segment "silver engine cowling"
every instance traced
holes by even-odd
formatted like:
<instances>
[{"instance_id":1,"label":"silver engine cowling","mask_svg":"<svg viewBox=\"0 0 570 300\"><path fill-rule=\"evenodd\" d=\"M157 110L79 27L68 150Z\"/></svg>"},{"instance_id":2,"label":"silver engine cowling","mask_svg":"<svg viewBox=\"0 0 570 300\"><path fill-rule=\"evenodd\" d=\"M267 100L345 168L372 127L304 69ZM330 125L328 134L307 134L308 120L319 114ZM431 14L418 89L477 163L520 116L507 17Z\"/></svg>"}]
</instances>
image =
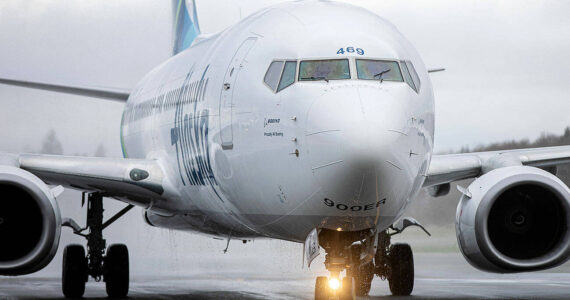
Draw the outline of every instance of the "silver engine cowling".
<instances>
[{"instance_id":1,"label":"silver engine cowling","mask_svg":"<svg viewBox=\"0 0 570 300\"><path fill-rule=\"evenodd\" d=\"M562 181L552 174L537 168L524 166L516 166L497 169L482 176L473 182L464 193L458 206L456 218L456 234L461 251L469 263L479 269L492 272L507 273L541 270L557 266L567 261L570 256L570 190Z\"/></svg>"},{"instance_id":2,"label":"silver engine cowling","mask_svg":"<svg viewBox=\"0 0 570 300\"><path fill-rule=\"evenodd\" d=\"M59 208L53 194L46 184L34 175L17 167L7 166L0 166L0 275L22 275L32 273L45 267L55 256L59 243L61 228L61 220Z\"/></svg>"}]
</instances>

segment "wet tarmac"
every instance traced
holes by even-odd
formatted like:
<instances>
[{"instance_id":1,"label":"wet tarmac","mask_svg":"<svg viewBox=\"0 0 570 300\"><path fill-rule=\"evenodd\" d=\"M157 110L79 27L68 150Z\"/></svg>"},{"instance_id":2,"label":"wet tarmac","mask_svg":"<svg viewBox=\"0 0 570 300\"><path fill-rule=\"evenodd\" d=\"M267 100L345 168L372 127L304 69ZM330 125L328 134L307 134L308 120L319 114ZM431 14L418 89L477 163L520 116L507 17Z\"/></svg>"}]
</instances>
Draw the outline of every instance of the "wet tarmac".
<instances>
[{"instance_id":1,"label":"wet tarmac","mask_svg":"<svg viewBox=\"0 0 570 300\"><path fill-rule=\"evenodd\" d=\"M466 263L459 253L419 253L415 255L416 269L416 278L414 291L412 297L391 297L387 283L376 277L369 297L363 297L359 299L570 299L570 266L564 266L544 272L508 275L484 273L474 269ZM289 273L283 276L279 274L255 274L220 269L201 274L175 277L159 275L153 276L149 274L132 276L129 299L312 299L315 274L305 271L297 275ZM0 299L62 299L60 280L58 276L50 277L38 277L29 276L16 278L0 277ZM85 299L106 299L104 284L91 281L87 284Z\"/></svg>"}]
</instances>

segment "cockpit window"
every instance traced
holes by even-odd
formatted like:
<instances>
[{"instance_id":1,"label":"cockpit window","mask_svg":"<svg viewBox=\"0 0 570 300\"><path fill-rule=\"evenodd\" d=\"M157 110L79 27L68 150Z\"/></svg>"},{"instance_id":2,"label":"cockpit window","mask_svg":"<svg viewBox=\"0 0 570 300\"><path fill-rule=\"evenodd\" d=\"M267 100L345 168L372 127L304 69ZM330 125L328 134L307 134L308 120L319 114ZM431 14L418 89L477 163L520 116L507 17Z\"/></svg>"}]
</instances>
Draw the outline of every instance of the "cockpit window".
<instances>
[{"instance_id":1,"label":"cockpit window","mask_svg":"<svg viewBox=\"0 0 570 300\"><path fill-rule=\"evenodd\" d=\"M371 60L357 59L356 64L358 76L359 79L370 80L377 80L404 82L400 68L398 62L394 61L375 60Z\"/></svg>"},{"instance_id":2,"label":"cockpit window","mask_svg":"<svg viewBox=\"0 0 570 300\"><path fill-rule=\"evenodd\" d=\"M264 78L264 82L274 91L275 91L279 83L279 81L283 67L284 62L282 61L275 61L273 62L272 62Z\"/></svg>"},{"instance_id":3,"label":"cockpit window","mask_svg":"<svg viewBox=\"0 0 570 300\"><path fill-rule=\"evenodd\" d=\"M419 77L414 67L410 61L406 61L406 64L409 70L413 81L416 87L416 92L419 92L421 84Z\"/></svg>"},{"instance_id":4,"label":"cockpit window","mask_svg":"<svg viewBox=\"0 0 570 300\"><path fill-rule=\"evenodd\" d=\"M282 74L281 78L277 92L278 92L293 84L295 80L296 68L297 62L295 61L287 61L285 64Z\"/></svg>"},{"instance_id":5,"label":"cockpit window","mask_svg":"<svg viewBox=\"0 0 570 300\"><path fill-rule=\"evenodd\" d=\"M402 60L401 64L405 80L405 81L413 90L417 92L417 90L411 76L409 71L404 60L403 62Z\"/></svg>"},{"instance_id":6,"label":"cockpit window","mask_svg":"<svg viewBox=\"0 0 570 300\"><path fill-rule=\"evenodd\" d=\"M300 66L299 77L299 81L334 80L350 79L349 60L347 59L333 59L329 60L311 60L301 61Z\"/></svg>"},{"instance_id":7,"label":"cockpit window","mask_svg":"<svg viewBox=\"0 0 570 300\"><path fill-rule=\"evenodd\" d=\"M413 89L418 93L419 93L420 87L420 82L419 77L412 64L410 61L401 61L402 70L403 70L406 83Z\"/></svg>"}]
</instances>

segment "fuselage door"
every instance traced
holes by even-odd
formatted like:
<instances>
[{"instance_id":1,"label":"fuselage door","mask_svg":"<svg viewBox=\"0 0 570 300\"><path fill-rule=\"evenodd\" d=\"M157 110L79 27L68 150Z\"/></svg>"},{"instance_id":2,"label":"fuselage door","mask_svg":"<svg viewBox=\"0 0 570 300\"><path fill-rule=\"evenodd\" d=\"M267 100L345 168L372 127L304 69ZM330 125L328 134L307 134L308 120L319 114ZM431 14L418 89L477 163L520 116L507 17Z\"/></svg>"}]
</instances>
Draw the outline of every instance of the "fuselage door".
<instances>
[{"instance_id":1,"label":"fuselage door","mask_svg":"<svg viewBox=\"0 0 570 300\"><path fill-rule=\"evenodd\" d=\"M233 98L234 98L233 93L237 77L239 76L240 70L246 66L246 58L248 53L256 42L257 38L251 36L242 43L234 55L225 74L220 99L220 136L222 143L222 149L232 149L233 147L232 110L235 105Z\"/></svg>"}]
</instances>

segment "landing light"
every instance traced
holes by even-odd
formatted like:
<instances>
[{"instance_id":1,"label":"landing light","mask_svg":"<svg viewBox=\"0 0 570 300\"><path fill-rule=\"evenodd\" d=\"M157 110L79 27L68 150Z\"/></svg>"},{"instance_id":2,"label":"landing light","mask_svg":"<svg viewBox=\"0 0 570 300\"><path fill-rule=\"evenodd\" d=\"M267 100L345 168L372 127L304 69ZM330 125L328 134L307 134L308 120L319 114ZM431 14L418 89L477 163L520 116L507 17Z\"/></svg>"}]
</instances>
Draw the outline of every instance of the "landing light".
<instances>
[{"instance_id":1,"label":"landing light","mask_svg":"<svg viewBox=\"0 0 570 300\"><path fill-rule=\"evenodd\" d=\"M336 290L340 287L340 283L339 279L335 278L330 278L329 281L329 286L332 290Z\"/></svg>"},{"instance_id":2,"label":"landing light","mask_svg":"<svg viewBox=\"0 0 570 300\"><path fill-rule=\"evenodd\" d=\"M341 230L342 232L342 228L340 227L339 226L336 230L340 232Z\"/></svg>"}]
</instances>

